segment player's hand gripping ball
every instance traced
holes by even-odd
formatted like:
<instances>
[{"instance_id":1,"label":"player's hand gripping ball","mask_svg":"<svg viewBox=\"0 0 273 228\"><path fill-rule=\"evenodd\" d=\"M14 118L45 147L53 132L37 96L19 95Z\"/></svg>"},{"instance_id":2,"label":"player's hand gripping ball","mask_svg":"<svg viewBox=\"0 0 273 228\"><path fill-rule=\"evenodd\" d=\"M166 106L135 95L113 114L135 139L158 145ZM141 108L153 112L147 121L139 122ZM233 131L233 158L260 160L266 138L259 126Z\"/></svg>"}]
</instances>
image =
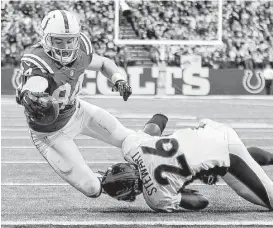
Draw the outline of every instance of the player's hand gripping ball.
<instances>
[{"instance_id":1,"label":"player's hand gripping ball","mask_svg":"<svg viewBox=\"0 0 273 228\"><path fill-rule=\"evenodd\" d=\"M43 92L36 92L26 91L24 94L21 102L25 108L25 112L28 117L34 122L40 125L47 125L53 123L57 118L59 114L59 104L56 99L51 96L47 93Z\"/></svg>"}]
</instances>

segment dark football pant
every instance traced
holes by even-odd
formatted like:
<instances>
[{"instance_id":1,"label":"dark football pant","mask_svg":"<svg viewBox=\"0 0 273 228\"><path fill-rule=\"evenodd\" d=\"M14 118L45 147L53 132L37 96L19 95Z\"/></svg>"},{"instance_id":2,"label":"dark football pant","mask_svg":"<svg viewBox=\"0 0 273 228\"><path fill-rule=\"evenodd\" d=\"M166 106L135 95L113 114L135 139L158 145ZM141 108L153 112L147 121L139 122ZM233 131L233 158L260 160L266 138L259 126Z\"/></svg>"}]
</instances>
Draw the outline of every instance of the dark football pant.
<instances>
[{"instance_id":1,"label":"dark football pant","mask_svg":"<svg viewBox=\"0 0 273 228\"><path fill-rule=\"evenodd\" d=\"M273 153L271 153L267 151L257 147L250 147L246 149L248 150L248 151L252 157L258 164L262 166L273 165Z\"/></svg>"},{"instance_id":2,"label":"dark football pant","mask_svg":"<svg viewBox=\"0 0 273 228\"><path fill-rule=\"evenodd\" d=\"M252 203L271 209L273 208L273 183L271 179L267 175L261 167L252 157L244 145L237 144L235 145L230 145L230 167L227 174L223 178L226 183L240 196Z\"/></svg>"}]
</instances>

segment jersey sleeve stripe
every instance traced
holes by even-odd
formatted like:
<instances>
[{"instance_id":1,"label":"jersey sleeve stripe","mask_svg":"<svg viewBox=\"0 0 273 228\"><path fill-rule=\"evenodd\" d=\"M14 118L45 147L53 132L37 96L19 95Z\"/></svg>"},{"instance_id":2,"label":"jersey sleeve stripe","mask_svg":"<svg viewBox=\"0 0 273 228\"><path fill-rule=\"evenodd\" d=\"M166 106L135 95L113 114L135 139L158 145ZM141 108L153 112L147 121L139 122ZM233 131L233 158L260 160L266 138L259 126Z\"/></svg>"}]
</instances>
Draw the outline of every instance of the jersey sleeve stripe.
<instances>
[{"instance_id":1,"label":"jersey sleeve stripe","mask_svg":"<svg viewBox=\"0 0 273 228\"><path fill-rule=\"evenodd\" d=\"M85 45L87 45L85 46L89 48L87 49L86 47L86 50L89 50L89 53L87 54L91 54L92 52L92 45L90 39L83 33L81 33L82 40L83 40Z\"/></svg>"},{"instance_id":2,"label":"jersey sleeve stripe","mask_svg":"<svg viewBox=\"0 0 273 228\"><path fill-rule=\"evenodd\" d=\"M22 61L26 61L30 62L35 65L39 68L40 68L43 73L47 73L46 72L44 69L38 62L31 58L27 57L24 57L20 60Z\"/></svg>"},{"instance_id":3,"label":"jersey sleeve stripe","mask_svg":"<svg viewBox=\"0 0 273 228\"><path fill-rule=\"evenodd\" d=\"M40 63L40 65L44 66L42 67L48 70L48 72L51 72L49 73L54 74L54 72L50 66L42 59L38 56L33 54L26 54L22 57L30 57L35 60L36 60L36 62Z\"/></svg>"}]
</instances>

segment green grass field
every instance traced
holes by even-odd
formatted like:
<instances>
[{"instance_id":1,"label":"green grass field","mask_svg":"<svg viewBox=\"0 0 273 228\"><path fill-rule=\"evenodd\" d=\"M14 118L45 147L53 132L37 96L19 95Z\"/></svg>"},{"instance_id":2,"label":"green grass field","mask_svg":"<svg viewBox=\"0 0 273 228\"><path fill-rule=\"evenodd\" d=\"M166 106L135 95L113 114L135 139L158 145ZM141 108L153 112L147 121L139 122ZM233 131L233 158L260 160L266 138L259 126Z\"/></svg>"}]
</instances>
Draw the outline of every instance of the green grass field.
<instances>
[{"instance_id":1,"label":"green grass field","mask_svg":"<svg viewBox=\"0 0 273 228\"><path fill-rule=\"evenodd\" d=\"M273 213L259 206L254 205L237 196L232 190L221 181L218 186L205 186L197 182L191 187L197 189L210 200L210 204L205 210L197 212L182 210L176 213L155 213L146 205L144 200L140 195L134 203L119 202L104 195L97 199L89 199L63 181L51 168L33 146L28 136L28 130L23 114L23 109L16 105L12 97L2 97L2 126L1 130L2 186L1 218L2 227L97 227L205 227L211 226L216 227L222 226L229 227L273 227ZM169 115L169 122L166 129L166 134L182 127L195 124L199 118L210 118L230 125L238 132L246 146L257 145L273 153L273 99L257 99L252 97L248 99L229 98L219 99L195 98L181 99L130 99L126 102L116 98L111 99L85 98L87 101L106 109L119 118L122 123L128 127L136 130L141 129L146 121L155 113L161 112ZM120 150L97 140L80 135L76 140L89 166L94 170L104 170L113 163L122 161ZM273 180L273 167L266 167L265 170Z\"/></svg>"}]
</instances>

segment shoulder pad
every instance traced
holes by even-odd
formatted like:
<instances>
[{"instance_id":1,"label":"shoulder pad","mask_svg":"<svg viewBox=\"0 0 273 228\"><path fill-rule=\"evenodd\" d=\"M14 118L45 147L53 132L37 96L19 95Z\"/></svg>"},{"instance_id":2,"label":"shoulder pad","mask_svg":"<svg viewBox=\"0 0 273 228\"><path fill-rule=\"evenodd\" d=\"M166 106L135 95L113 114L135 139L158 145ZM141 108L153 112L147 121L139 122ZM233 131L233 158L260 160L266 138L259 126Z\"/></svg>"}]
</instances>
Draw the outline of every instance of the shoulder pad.
<instances>
[{"instance_id":1,"label":"shoulder pad","mask_svg":"<svg viewBox=\"0 0 273 228\"><path fill-rule=\"evenodd\" d=\"M91 55L93 52L91 41L88 37L88 36L83 33L81 33L80 36L80 46L83 51L88 55Z\"/></svg>"},{"instance_id":2,"label":"shoulder pad","mask_svg":"<svg viewBox=\"0 0 273 228\"><path fill-rule=\"evenodd\" d=\"M21 59L22 63L24 63L24 66L22 67L32 68L36 68L41 70L42 71L40 72L53 74L54 72L50 65L44 60L47 58L49 58L46 54L41 46L37 44L34 45L24 53Z\"/></svg>"},{"instance_id":3,"label":"shoulder pad","mask_svg":"<svg viewBox=\"0 0 273 228\"><path fill-rule=\"evenodd\" d=\"M47 74L47 71L44 69L40 67L39 67L35 64L28 60L29 59L22 58L21 61L21 73L25 76L32 76L30 75L42 76L43 74Z\"/></svg>"}]
</instances>

